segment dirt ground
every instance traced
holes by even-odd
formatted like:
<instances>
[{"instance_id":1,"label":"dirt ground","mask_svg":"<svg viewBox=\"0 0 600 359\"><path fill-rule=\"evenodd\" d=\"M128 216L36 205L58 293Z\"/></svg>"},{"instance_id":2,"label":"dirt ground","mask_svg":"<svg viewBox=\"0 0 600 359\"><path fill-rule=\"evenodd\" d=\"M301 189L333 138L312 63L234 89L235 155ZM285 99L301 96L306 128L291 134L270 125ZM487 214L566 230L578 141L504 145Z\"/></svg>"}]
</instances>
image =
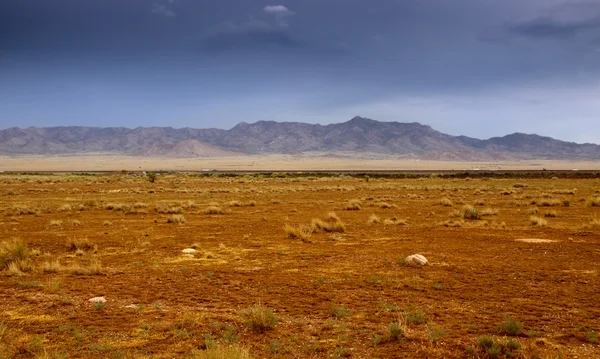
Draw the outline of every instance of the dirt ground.
<instances>
[{"instance_id":1,"label":"dirt ground","mask_svg":"<svg viewBox=\"0 0 600 359\"><path fill-rule=\"evenodd\" d=\"M226 171L274 171L278 170L291 171L332 170L453 170L457 171L474 170L488 171L501 170L595 170L600 168L600 161L533 160L482 161L478 162L454 161L436 161L408 159L396 156L377 154L361 154L353 153L311 153L299 155L245 155L208 158L168 158L142 157L107 154L47 156L22 155L16 156L0 156L0 171L119 171L124 169L139 171L209 171L213 170Z\"/></svg>"},{"instance_id":2,"label":"dirt ground","mask_svg":"<svg viewBox=\"0 0 600 359\"><path fill-rule=\"evenodd\" d=\"M600 304L600 181L596 179L370 179L343 176L298 178L196 176L181 174L159 176L153 184L145 177L129 175L0 175L0 241L19 239L38 252L20 269L1 268L0 275L0 358L202 358L206 347L229 346L247 349L253 358L599 358ZM279 323L263 331L252 330L244 311L258 304L271 308ZM403 259L410 254L424 254L430 265L414 267ZM89 298L105 296L106 304L91 304ZM284 227L291 236L295 229L301 238L289 238ZM194 248L196 253L183 254L185 248ZM494 344L484 344L487 336Z\"/></svg>"}]
</instances>

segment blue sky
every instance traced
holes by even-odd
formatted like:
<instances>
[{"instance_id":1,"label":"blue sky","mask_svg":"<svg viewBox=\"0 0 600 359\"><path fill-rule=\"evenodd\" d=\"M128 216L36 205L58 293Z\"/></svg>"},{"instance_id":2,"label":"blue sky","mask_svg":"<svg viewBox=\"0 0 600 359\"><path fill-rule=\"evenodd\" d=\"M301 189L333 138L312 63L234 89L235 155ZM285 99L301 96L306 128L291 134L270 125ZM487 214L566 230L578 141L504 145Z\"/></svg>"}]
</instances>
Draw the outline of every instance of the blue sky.
<instances>
[{"instance_id":1,"label":"blue sky","mask_svg":"<svg viewBox=\"0 0 600 359\"><path fill-rule=\"evenodd\" d=\"M1 0L0 5L0 128L67 125L135 127L139 126L206 127L229 128L238 123L263 120L292 121L327 124L346 121L357 115L383 121L419 122L450 134L486 138L515 132L536 133L571 141L600 143L600 1L532 0L278 0Z\"/></svg>"}]
</instances>

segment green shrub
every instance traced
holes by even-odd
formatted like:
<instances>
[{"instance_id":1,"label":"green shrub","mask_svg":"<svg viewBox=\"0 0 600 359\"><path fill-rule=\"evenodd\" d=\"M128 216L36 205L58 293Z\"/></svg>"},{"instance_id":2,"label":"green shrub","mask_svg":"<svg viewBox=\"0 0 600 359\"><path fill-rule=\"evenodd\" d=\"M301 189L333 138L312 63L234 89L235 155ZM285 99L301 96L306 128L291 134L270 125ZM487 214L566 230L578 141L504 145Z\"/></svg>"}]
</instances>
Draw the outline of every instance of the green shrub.
<instances>
[{"instance_id":1,"label":"green shrub","mask_svg":"<svg viewBox=\"0 0 600 359\"><path fill-rule=\"evenodd\" d=\"M512 318L509 317L497 327L498 331L501 333L512 336L516 336L518 335L523 331L524 325L522 322L517 321Z\"/></svg>"},{"instance_id":2,"label":"green shrub","mask_svg":"<svg viewBox=\"0 0 600 359\"><path fill-rule=\"evenodd\" d=\"M273 329L278 323L278 319L271 309L259 303L242 311L242 316L247 326L256 332L261 333L265 331Z\"/></svg>"}]
</instances>

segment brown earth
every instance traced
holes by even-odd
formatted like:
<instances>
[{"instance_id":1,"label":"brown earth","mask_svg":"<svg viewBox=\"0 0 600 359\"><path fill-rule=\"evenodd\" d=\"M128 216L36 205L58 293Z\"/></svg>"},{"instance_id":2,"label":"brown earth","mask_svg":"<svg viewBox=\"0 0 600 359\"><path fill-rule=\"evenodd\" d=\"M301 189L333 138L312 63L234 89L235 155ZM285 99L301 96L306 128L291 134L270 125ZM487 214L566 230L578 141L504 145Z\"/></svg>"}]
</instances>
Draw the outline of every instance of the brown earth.
<instances>
[{"instance_id":1,"label":"brown earth","mask_svg":"<svg viewBox=\"0 0 600 359\"><path fill-rule=\"evenodd\" d=\"M181 174L160 177L152 184L144 177L124 175L98 176L0 176L0 240L19 238L41 253L32 260L33 269L20 275L5 269L0 272L0 358L180 358L200 356L208 333L219 343L239 342L256 358L492 358L477 346L478 338L488 335L500 342L509 340L497 327L509 317L523 323L525 329L514 338L522 347L511 351L514 358L600 358L597 334L600 329L600 234L599 207L591 205L599 189L598 180L426 179L403 180L361 179L340 176L320 178L198 177ZM313 218L324 219L333 210L345 225L344 233L316 232L304 240L285 238L284 225L308 227ZM240 313L259 302L275 311L279 325L262 333L250 330ZM43 264L54 260L87 268L98 258L103 270L99 275L43 272ZM401 259L416 252L425 256L431 265L420 267L404 266ZM463 219L456 215L467 203L479 209L482 219ZM77 253L66 246L69 240L85 240L98 247ZM405 333L401 341L390 339L389 323L400 321ZM535 208L548 223L548 227L532 227L530 218ZM167 223L172 214L156 211L184 212L185 224ZM93 305L87 299L104 295L108 301L104 307ZM210 205L220 207L224 214L204 214ZM516 239L549 239L551 243L526 243ZM181 251L194 245L198 252L186 258ZM349 311L334 317L332 310L341 306ZM354 198L360 209L344 210ZM372 214L382 222L368 223Z\"/></svg>"}]
</instances>

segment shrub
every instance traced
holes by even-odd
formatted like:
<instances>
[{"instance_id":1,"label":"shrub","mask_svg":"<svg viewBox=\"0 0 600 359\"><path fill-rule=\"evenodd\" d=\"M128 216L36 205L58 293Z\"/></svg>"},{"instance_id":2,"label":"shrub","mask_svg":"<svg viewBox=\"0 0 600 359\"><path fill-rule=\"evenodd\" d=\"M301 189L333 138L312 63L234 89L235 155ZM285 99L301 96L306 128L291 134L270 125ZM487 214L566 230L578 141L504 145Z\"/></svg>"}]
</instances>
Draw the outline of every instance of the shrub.
<instances>
[{"instance_id":1,"label":"shrub","mask_svg":"<svg viewBox=\"0 0 600 359\"><path fill-rule=\"evenodd\" d=\"M586 206L591 207L600 207L600 196L595 195L587 198L586 202Z\"/></svg>"},{"instance_id":2,"label":"shrub","mask_svg":"<svg viewBox=\"0 0 600 359\"><path fill-rule=\"evenodd\" d=\"M512 336L516 336L520 334L523 330L524 326L524 324L509 317L497 327L497 328L500 333L506 334Z\"/></svg>"},{"instance_id":3,"label":"shrub","mask_svg":"<svg viewBox=\"0 0 600 359\"><path fill-rule=\"evenodd\" d=\"M490 216L497 215L499 210L491 208L487 208L483 210L480 213L481 216Z\"/></svg>"},{"instance_id":4,"label":"shrub","mask_svg":"<svg viewBox=\"0 0 600 359\"><path fill-rule=\"evenodd\" d=\"M537 207L533 207L533 208L528 209L528 212L527 213L531 215L535 215L539 214L539 209Z\"/></svg>"},{"instance_id":5,"label":"shrub","mask_svg":"<svg viewBox=\"0 0 600 359\"><path fill-rule=\"evenodd\" d=\"M273 329L278 323L278 319L271 309L259 303L242 311L242 316L247 326L256 332L261 333L265 331Z\"/></svg>"},{"instance_id":6,"label":"shrub","mask_svg":"<svg viewBox=\"0 0 600 359\"><path fill-rule=\"evenodd\" d=\"M555 211L547 211L544 213L544 217L550 217L552 218L557 217L557 212Z\"/></svg>"}]
</instances>

